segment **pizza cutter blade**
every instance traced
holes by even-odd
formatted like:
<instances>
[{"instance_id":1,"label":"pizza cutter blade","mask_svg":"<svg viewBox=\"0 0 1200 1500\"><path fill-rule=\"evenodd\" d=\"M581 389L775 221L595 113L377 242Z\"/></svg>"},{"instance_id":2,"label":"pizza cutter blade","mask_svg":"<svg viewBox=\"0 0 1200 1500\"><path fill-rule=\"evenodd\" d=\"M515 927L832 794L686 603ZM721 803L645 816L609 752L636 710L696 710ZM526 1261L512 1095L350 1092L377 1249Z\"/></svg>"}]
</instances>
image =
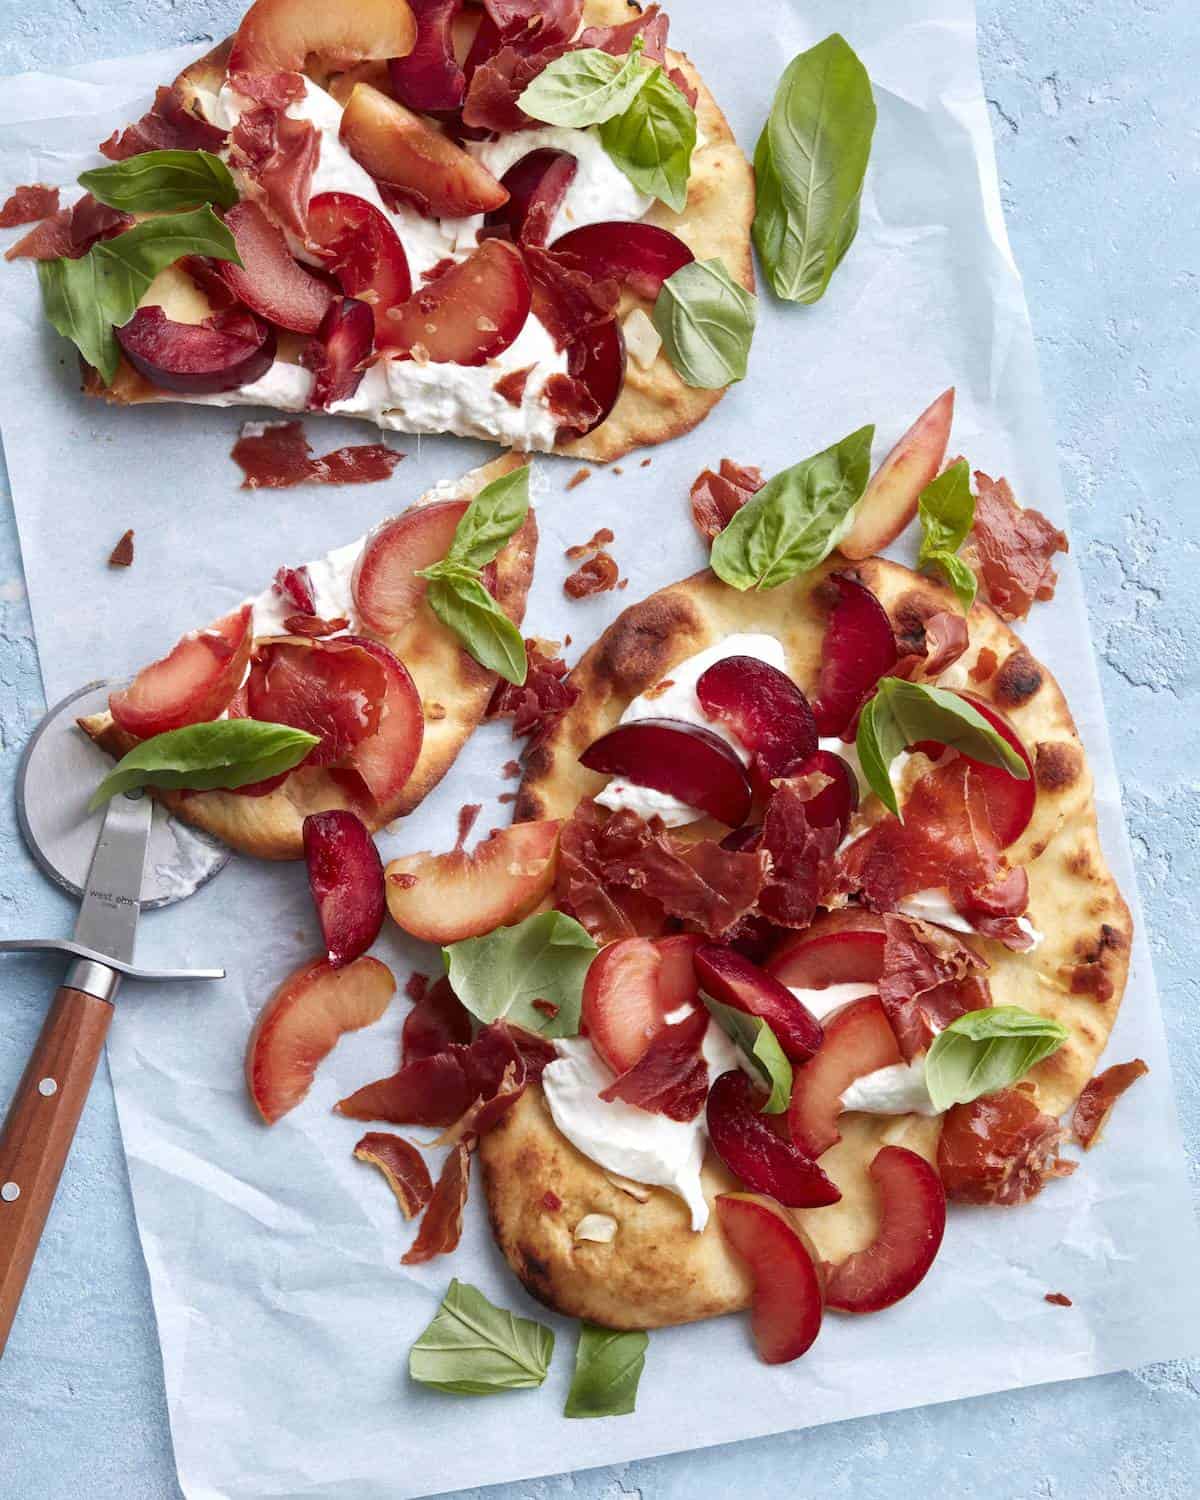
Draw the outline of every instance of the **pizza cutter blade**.
<instances>
[{"instance_id":1,"label":"pizza cutter blade","mask_svg":"<svg viewBox=\"0 0 1200 1500\"><path fill-rule=\"evenodd\" d=\"M21 829L36 860L57 884L81 898L74 937L0 940L0 951L58 950L72 959L0 1130L0 1350L2 1354L100 1056L122 979L220 979L225 970L145 969L134 963L137 924L141 911L171 903L193 893L222 868L229 854L210 840L176 823L139 790L112 798L102 810L89 815L86 803L111 762L76 726L76 718L105 706L109 684L93 683L54 706L34 732L22 758L16 785Z\"/></svg>"}]
</instances>

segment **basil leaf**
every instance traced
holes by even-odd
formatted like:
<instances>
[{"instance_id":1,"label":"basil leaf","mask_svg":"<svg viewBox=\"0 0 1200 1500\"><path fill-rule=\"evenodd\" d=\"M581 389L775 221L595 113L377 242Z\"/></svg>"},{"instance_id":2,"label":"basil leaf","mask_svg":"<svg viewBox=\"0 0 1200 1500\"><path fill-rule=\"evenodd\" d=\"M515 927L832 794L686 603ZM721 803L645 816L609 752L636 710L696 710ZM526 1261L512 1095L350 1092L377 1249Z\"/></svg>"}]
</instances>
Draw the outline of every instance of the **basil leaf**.
<instances>
[{"instance_id":1,"label":"basil leaf","mask_svg":"<svg viewBox=\"0 0 1200 1500\"><path fill-rule=\"evenodd\" d=\"M716 390L744 379L756 320L757 299L733 279L720 258L702 262L692 261L665 280L653 308L653 321L674 368L688 386Z\"/></svg>"},{"instance_id":2,"label":"basil leaf","mask_svg":"<svg viewBox=\"0 0 1200 1500\"><path fill-rule=\"evenodd\" d=\"M527 672L527 657L521 633L476 576L462 571L448 571L433 578L428 585L427 599L436 617L457 635L466 651L483 666L516 685L524 684Z\"/></svg>"},{"instance_id":3,"label":"basil leaf","mask_svg":"<svg viewBox=\"0 0 1200 1500\"><path fill-rule=\"evenodd\" d=\"M1019 1082L1035 1065L1059 1049L1070 1036L1068 1028L1055 1020L1032 1013L1016 1006L1000 1006L969 1012L957 1018L936 1037L927 1054L925 1064L925 1083L931 1099L939 1113L956 1103L966 1103Z\"/></svg>"},{"instance_id":4,"label":"basil leaf","mask_svg":"<svg viewBox=\"0 0 1200 1500\"><path fill-rule=\"evenodd\" d=\"M711 1014L755 1067L769 1091L769 1096L762 1108L763 1113L779 1114L787 1110L792 1090L793 1076L790 1062L780 1046L769 1024L762 1018L726 1005L701 992L701 999Z\"/></svg>"},{"instance_id":5,"label":"basil leaf","mask_svg":"<svg viewBox=\"0 0 1200 1500\"><path fill-rule=\"evenodd\" d=\"M837 545L850 523L852 510L865 489L869 475L873 425L865 426L827 449L771 478L735 515L713 543L710 566L722 580L738 590L773 588L819 565Z\"/></svg>"},{"instance_id":6,"label":"basil leaf","mask_svg":"<svg viewBox=\"0 0 1200 1500\"><path fill-rule=\"evenodd\" d=\"M88 802L90 812L113 796L133 788L234 789L292 769L319 743L318 737L290 726L247 719L232 719L194 724L153 736L134 746L107 776Z\"/></svg>"},{"instance_id":7,"label":"basil leaf","mask_svg":"<svg viewBox=\"0 0 1200 1500\"><path fill-rule=\"evenodd\" d=\"M1030 778L1025 760L967 700L947 690L885 676L860 714L856 746L863 772L872 789L895 815L901 816L895 792L889 777L890 766L902 749L924 740L934 740L982 763L1003 769L1020 781Z\"/></svg>"},{"instance_id":8,"label":"basil leaf","mask_svg":"<svg viewBox=\"0 0 1200 1500\"><path fill-rule=\"evenodd\" d=\"M46 316L59 333L74 342L82 355L110 384L116 374L120 353L113 329L128 322L157 273L187 254L194 254L241 263L231 233L208 205L188 213L171 214L145 221L107 241L98 242L84 257L38 262L38 272Z\"/></svg>"},{"instance_id":9,"label":"basil leaf","mask_svg":"<svg viewBox=\"0 0 1200 1500\"><path fill-rule=\"evenodd\" d=\"M635 1410L638 1387L644 1367L649 1335L641 1331L618 1332L581 1321L574 1374L563 1415L568 1418L595 1418L629 1414Z\"/></svg>"},{"instance_id":10,"label":"basil leaf","mask_svg":"<svg viewBox=\"0 0 1200 1500\"><path fill-rule=\"evenodd\" d=\"M164 211L213 203L228 209L238 202L239 194L228 168L220 158L202 150L153 150L80 174L79 183L99 201L113 208L130 213Z\"/></svg>"},{"instance_id":11,"label":"basil leaf","mask_svg":"<svg viewBox=\"0 0 1200 1500\"><path fill-rule=\"evenodd\" d=\"M653 75L639 59L645 43L638 37L628 55L622 59L597 48L586 48L568 53L550 62L519 96L518 106L531 117L552 125L577 128L601 124L624 112Z\"/></svg>"},{"instance_id":12,"label":"basil leaf","mask_svg":"<svg viewBox=\"0 0 1200 1500\"><path fill-rule=\"evenodd\" d=\"M492 1395L508 1390L538 1388L545 1380L554 1349L554 1333L548 1327L495 1306L477 1288L453 1278L436 1316L411 1348L408 1368L411 1379L449 1393L469 1395Z\"/></svg>"},{"instance_id":13,"label":"basil leaf","mask_svg":"<svg viewBox=\"0 0 1200 1500\"><path fill-rule=\"evenodd\" d=\"M852 48L836 33L794 59L784 73L755 152L757 203L752 234L774 293L785 300L809 304L818 302L857 234L863 182L869 158L876 114L869 76Z\"/></svg>"},{"instance_id":14,"label":"basil leaf","mask_svg":"<svg viewBox=\"0 0 1200 1500\"><path fill-rule=\"evenodd\" d=\"M472 499L457 526L452 544L445 558L445 564L478 570L494 560L504 545L523 525L528 514L531 467L527 465L499 477L488 484ZM441 564L435 564L433 568L418 576L435 576Z\"/></svg>"},{"instance_id":15,"label":"basil leaf","mask_svg":"<svg viewBox=\"0 0 1200 1500\"><path fill-rule=\"evenodd\" d=\"M600 125L600 140L611 160L640 191L660 199L678 214L686 207L692 155L697 135L696 116L685 96L656 65L624 111Z\"/></svg>"},{"instance_id":16,"label":"basil leaf","mask_svg":"<svg viewBox=\"0 0 1200 1500\"><path fill-rule=\"evenodd\" d=\"M934 566L943 572L954 589L964 613L968 613L975 599L978 583L975 572L956 554L973 525L975 502L970 490L969 465L965 459L960 459L926 486L918 500L918 512L923 534L918 556L918 566Z\"/></svg>"},{"instance_id":17,"label":"basil leaf","mask_svg":"<svg viewBox=\"0 0 1200 1500\"><path fill-rule=\"evenodd\" d=\"M548 1038L578 1035L583 984L588 970L599 949L579 922L555 910L532 915L518 924L455 943L442 950L450 985L466 1009L485 1024L504 1018ZM553 1015L533 1005L539 1000L557 1008Z\"/></svg>"}]
</instances>

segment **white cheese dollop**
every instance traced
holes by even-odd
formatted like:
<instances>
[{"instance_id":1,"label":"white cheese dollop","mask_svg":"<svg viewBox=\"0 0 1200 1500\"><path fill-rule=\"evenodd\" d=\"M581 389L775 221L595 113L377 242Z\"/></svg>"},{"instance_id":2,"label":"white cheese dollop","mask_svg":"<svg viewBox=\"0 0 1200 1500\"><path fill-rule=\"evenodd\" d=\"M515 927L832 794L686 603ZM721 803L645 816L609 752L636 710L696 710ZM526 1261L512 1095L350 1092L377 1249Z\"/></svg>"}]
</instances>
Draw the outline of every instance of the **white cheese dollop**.
<instances>
[{"instance_id":1,"label":"white cheese dollop","mask_svg":"<svg viewBox=\"0 0 1200 1500\"><path fill-rule=\"evenodd\" d=\"M365 537L333 550L320 559L305 564L313 590L316 614L324 619L348 618L352 631L356 617L351 587L352 574L365 541ZM285 600L273 584L252 600L252 629L255 636L285 634L285 618L297 612L291 601Z\"/></svg>"},{"instance_id":2,"label":"white cheese dollop","mask_svg":"<svg viewBox=\"0 0 1200 1500\"><path fill-rule=\"evenodd\" d=\"M912 1113L932 1116L939 1113L930 1098L925 1082L924 1056L907 1063L895 1064L878 1069L853 1081L841 1097L842 1109L886 1115Z\"/></svg>"},{"instance_id":3,"label":"white cheese dollop","mask_svg":"<svg viewBox=\"0 0 1200 1500\"><path fill-rule=\"evenodd\" d=\"M822 989L790 988L790 993L805 1006L819 1022L846 1003L878 993L878 985L857 981L830 985Z\"/></svg>"},{"instance_id":4,"label":"white cheese dollop","mask_svg":"<svg viewBox=\"0 0 1200 1500\"><path fill-rule=\"evenodd\" d=\"M615 1078L585 1037L557 1040L558 1058L547 1066L542 1075L542 1086L555 1126L583 1154L606 1170L639 1183L665 1188L680 1197L690 1210L692 1230L701 1231L708 1221L708 1209L701 1184L701 1170L708 1141L704 1109L691 1121L679 1122L619 1101L604 1101L598 1096ZM735 1044L715 1022L710 1022L702 1047L711 1082L722 1073L740 1066Z\"/></svg>"},{"instance_id":5,"label":"white cheese dollop","mask_svg":"<svg viewBox=\"0 0 1200 1500\"><path fill-rule=\"evenodd\" d=\"M709 666L732 655L752 656L786 672L786 655L779 639L764 633L733 634L674 666L656 687L632 700L620 717L621 724L648 718L667 718L681 720L710 730L728 743L745 765L751 755L724 722L709 719L701 707L696 692L696 683ZM667 827L681 827L704 816L702 812L672 796L614 777L594 800L610 810L630 809L646 819L658 815Z\"/></svg>"}]
</instances>

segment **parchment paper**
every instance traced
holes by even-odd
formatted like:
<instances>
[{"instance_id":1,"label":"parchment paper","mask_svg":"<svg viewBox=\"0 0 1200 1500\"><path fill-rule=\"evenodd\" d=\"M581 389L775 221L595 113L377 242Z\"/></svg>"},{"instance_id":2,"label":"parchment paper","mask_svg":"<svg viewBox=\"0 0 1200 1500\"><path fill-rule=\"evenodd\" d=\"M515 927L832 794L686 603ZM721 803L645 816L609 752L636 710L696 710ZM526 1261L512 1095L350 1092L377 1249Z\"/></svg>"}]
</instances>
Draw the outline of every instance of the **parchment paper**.
<instances>
[{"instance_id":1,"label":"parchment paper","mask_svg":"<svg viewBox=\"0 0 1200 1500\"><path fill-rule=\"evenodd\" d=\"M1128 993L1106 1061L1144 1056L1153 1071L1119 1106L1104 1143L1077 1173L1019 1212L954 1209L942 1253L919 1295L869 1320L829 1319L812 1353L793 1366L768 1369L754 1358L744 1317L653 1334L636 1415L586 1423L560 1417L575 1352L573 1327L529 1303L489 1241L477 1185L457 1255L414 1270L398 1265L409 1236L382 1179L350 1158L361 1127L329 1113L335 1099L394 1068L404 1001L377 1027L344 1040L320 1071L309 1099L270 1131L252 1118L242 1081L242 1054L252 1019L281 976L319 946L302 868L234 863L190 902L146 918L139 943L146 961L224 961L230 980L192 993L125 991L110 1042L111 1069L158 1320L180 1483L192 1500L391 1499L695 1447L868 1413L1099 1372L1200 1350L1197 1252L1154 983L1140 923ZM765 299L749 377L693 435L565 492L574 464L542 459L542 547L528 621L539 634L574 637L571 657L626 603L702 564L685 506L689 480L725 453L773 472L875 419L878 457L938 390L958 385L954 446L1063 523L1065 515L1022 291L1005 236L969 0L813 0L743 6L696 0L675 7L675 39L693 54L750 150L785 62L835 28L846 32L874 79L880 120L858 241L817 309L783 308ZM43 323L29 267L2 269L0 414L48 700L89 679L129 672L293 563L350 539L432 483L484 459L479 443L389 438L410 453L388 485L246 495L227 456L240 414L178 407L113 410L80 398L74 355ZM109 130L135 116L194 49L7 81L0 93L0 183L71 181ZM442 1396L407 1382L406 1355L454 1274L556 1327L559 1348L544 1388L479 1401ZM1068 561L1055 603L1037 607L1027 637L1063 681L1096 771L1104 847L1136 914L1137 900L1076 568ZM422 810L383 841L385 852L450 846L460 803L485 800L481 831L508 820L499 768L515 751L504 725L489 725ZM567 605L562 550L610 524L629 591ZM404 977L435 959L386 933L377 950ZM137 561L126 574L106 569L108 551L126 526L137 530ZM328 446L374 435L356 424L312 420L309 435ZM1073 1309L1047 1307L1047 1290L1066 1291Z\"/></svg>"}]
</instances>

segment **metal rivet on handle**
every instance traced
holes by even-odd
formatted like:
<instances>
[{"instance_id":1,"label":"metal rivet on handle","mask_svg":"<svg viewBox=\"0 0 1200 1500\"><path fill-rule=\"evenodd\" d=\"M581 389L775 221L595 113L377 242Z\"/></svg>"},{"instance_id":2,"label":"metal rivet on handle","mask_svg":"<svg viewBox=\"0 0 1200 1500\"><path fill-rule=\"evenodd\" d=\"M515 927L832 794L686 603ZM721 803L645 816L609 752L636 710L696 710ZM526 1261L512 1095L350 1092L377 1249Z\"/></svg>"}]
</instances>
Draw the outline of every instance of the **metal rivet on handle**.
<instances>
[{"instance_id":1,"label":"metal rivet on handle","mask_svg":"<svg viewBox=\"0 0 1200 1500\"><path fill-rule=\"evenodd\" d=\"M39 1093L45 1097L51 1097L57 1092L58 1086L56 1080L50 1077L46 1077L39 1082L38 1089Z\"/></svg>"},{"instance_id":2,"label":"metal rivet on handle","mask_svg":"<svg viewBox=\"0 0 1200 1500\"><path fill-rule=\"evenodd\" d=\"M4 1183L0 1189L0 1199L6 1202L14 1202L20 1195L20 1188L17 1183L11 1181Z\"/></svg>"}]
</instances>

